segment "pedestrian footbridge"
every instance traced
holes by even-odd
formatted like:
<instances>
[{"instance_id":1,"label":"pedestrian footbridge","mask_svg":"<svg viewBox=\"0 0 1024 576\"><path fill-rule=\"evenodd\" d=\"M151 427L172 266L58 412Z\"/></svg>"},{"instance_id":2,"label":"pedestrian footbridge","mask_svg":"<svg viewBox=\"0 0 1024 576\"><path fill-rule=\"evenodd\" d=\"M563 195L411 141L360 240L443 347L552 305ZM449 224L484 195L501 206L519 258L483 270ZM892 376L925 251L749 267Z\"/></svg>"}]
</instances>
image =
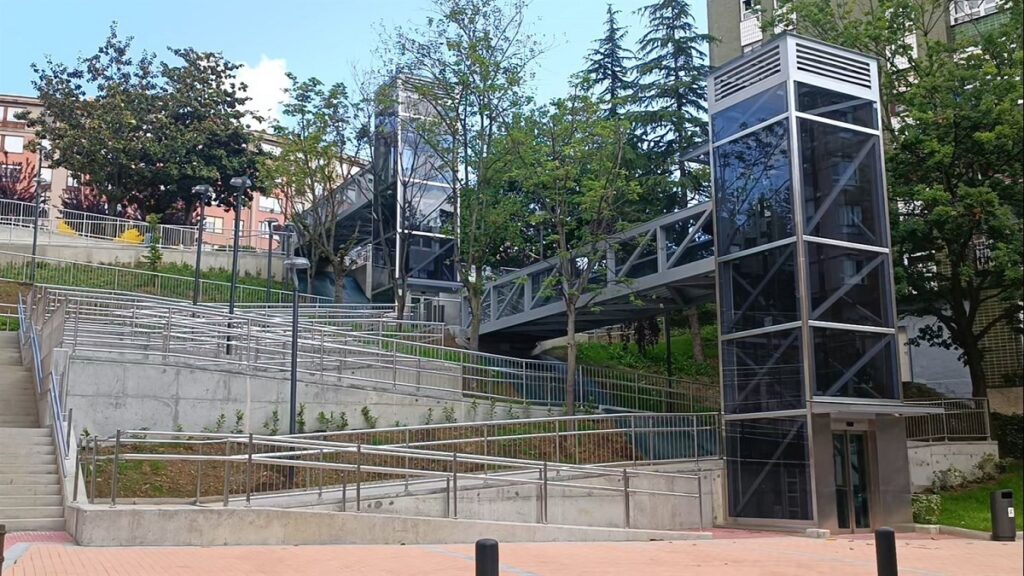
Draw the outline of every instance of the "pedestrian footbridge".
<instances>
[{"instance_id":1,"label":"pedestrian footbridge","mask_svg":"<svg viewBox=\"0 0 1024 576\"><path fill-rule=\"evenodd\" d=\"M595 291L583 297L577 318L577 329L583 331L623 322L710 300L714 297L714 255L711 202L705 202L671 213L616 235L602 247L604 259L595 269L592 279ZM483 315L480 332L485 339L515 335L541 339L565 335L565 307L560 294L548 287L549 279L557 278L559 258L554 257L505 275L487 285L483 302Z\"/></svg>"}]
</instances>

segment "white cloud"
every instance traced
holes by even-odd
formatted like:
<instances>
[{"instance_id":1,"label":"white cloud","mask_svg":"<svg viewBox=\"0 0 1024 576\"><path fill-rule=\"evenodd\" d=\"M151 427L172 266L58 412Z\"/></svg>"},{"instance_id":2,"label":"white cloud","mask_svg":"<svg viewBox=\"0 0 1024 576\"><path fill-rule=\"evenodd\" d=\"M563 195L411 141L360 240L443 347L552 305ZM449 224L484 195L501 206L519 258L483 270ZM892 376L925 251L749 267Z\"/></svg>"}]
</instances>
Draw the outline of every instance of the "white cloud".
<instances>
[{"instance_id":1,"label":"white cloud","mask_svg":"<svg viewBox=\"0 0 1024 576\"><path fill-rule=\"evenodd\" d=\"M259 63L255 66L251 66L247 63L242 63L242 67L236 72L237 80L247 85L247 94L251 99L245 107L250 112L264 117L264 122L255 122L250 117L251 127L257 129L267 129L273 121L279 118L282 104L287 98L285 91L289 84L286 74L286 59L272 59L262 54Z\"/></svg>"}]
</instances>

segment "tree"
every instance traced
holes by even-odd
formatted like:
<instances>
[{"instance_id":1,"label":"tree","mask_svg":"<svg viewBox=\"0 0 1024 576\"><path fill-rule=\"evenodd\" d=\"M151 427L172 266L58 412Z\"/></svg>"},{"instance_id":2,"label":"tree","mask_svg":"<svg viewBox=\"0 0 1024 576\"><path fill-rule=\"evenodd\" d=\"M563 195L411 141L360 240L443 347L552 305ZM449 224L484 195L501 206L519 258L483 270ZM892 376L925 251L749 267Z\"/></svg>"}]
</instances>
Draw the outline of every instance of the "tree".
<instances>
[{"instance_id":1,"label":"tree","mask_svg":"<svg viewBox=\"0 0 1024 576\"><path fill-rule=\"evenodd\" d=\"M165 223L191 224L196 203L190 192L194 184L209 184L215 189L215 202L232 208L234 201L228 182L233 176L246 175L260 188L257 170L259 150L242 122L245 86L233 80L238 65L228 62L221 55L187 48L171 50L182 63L174 66L158 62L154 53L142 51L137 57L132 55L132 37L120 38L114 23L104 44L91 56L79 58L72 66L47 58L44 64L33 64L34 85L46 113L28 118L28 126L35 130L37 138L50 140L54 151L51 165L81 175L82 184L105 198L111 211L118 205L141 218L150 213L160 213Z\"/></svg>"},{"instance_id":2,"label":"tree","mask_svg":"<svg viewBox=\"0 0 1024 576\"><path fill-rule=\"evenodd\" d=\"M529 67L541 51L525 28L525 2L521 0L434 0L435 15L419 30L397 30L394 43L399 52L399 69L422 80L411 85L416 103L427 111L421 120L407 123L437 158L448 176L452 201L460 216L450 232L456 239L454 262L470 308L469 344L474 349L478 348L484 288L488 279L485 270L496 263L497 255L508 240L508 220L500 218L509 208L499 193L500 187L494 176L508 157L498 152L494 143L505 131L511 115L525 106L524 82L529 76Z\"/></svg>"},{"instance_id":3,"label":"tree","mask_svg":"<svg viewBox=\"0 0 1024 576\"><path fill-rule=\"evenodd\" d=\"M882 0L859 12L843 2L835 9L822 0L796 0L788 6L800 32L876 56L881 63L882 90L892 234L899 308L903 315L933 316L937 322L922 329L915 339L945 348L957 347L970 373L974 396L986 397L988 378L984 369L985 337L998 327L1018 322L1022 311L1022 251L1022 187L1024 183L1024 122L1020 104L1022 97L1021 0L1010 0L1003 5L1008 12L1002 24L986 29L962 23L956 44L932 39L934 28L943 24L950 3L942 0ZM914 38L916 47L905 39Z\"/></svg>"},{"instance_id":4,"label":"tree","mask_svg":"<svg viewBox=\"0 0 1024 576\"><path fill-rule=\"evenodd\" d=\"M607 9L605 36L596 41L597 46L590 51L587 57L587 64L582 74L585 85L591 90L595 90L608 115L612 117L618 116L634 88L629 64L633 58L633 53L622 45L626 35L625 29L617 23L617 16L620 12L608 4Z\"/></svg>"},{"instance_id":5,"label":"tree","mask_svg":"<svg viewBox=\"0 0 1024 576\"><path fill-rule=\"evenodd\" d=\"M282 108L283 120L275 124L274 133L280 140L280 151L269 163L271 172L281 187L287 210L310 256L311 266L308 273L312 275L320 261L330 267L335 275L334 302L343 302L343 281L349 267L349 253L369 231L361 228L358 222L351 232L338 223L344 212L354 203L371 193L372 182L355 175L364 166L359 158L364 140L359 138L347 89L340 82L327 87L316 77L300 81L295 75L288 73L291 86L288 90L289 101Z\"/></svg>"},{"instance_id":6,"label":"tree","mask_svg":"<svg viewBox=\"0 0 1024 576\"><path fill-rule=\"evenodd\" d=\"M539 208L535 217L546 225L557 248L558 264L552 275L545 281L542 290L560 297L565 307L567 342L566 411L570 416L575 411L577 354L576 321L578 310L591 306L599 292L608 285L607 241L611 235L625 228L628 222L624 215L629 203L637 198L638 186L621 167L631 126L627 120L605 117L596 103L586 96L572 95L531 112L512 133L510 146L517 152L515 176L527 192L531 204Z\"/></svg>"}]
</instances>

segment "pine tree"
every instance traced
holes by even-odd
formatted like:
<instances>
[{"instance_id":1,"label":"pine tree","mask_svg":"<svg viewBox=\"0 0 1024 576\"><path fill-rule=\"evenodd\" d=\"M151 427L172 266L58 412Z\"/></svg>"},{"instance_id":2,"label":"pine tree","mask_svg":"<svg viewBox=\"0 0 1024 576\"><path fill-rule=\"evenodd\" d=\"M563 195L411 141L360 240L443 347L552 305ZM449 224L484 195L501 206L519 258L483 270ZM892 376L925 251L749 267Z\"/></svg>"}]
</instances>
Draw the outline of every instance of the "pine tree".
<instances>
[{"instance_id":1,"label":"pine tree","mask_svg":"<svg viewBox=\"0 0 1024 576\"><path fill-rule=\"evenodd\" d=\"M676 184L678 208L697 202L701 193L706 187L702 179L691 173L683 159L683 154L703 138L706 131L705 78L708 71L702 47L711 40L710 36L697 31L689 4L686 0L658 0L638 10L647 19L647 32L640 38L637 61L633 68L636 84L633 101L638 108L635 118L643 139L647 142L646 150L654 164L661 164L667 173L671 173Z\"/></svg>"},{"instance_id":2,"label":"pine tree","mask_svg":"<svg viewBox=\"0 0 1024 576\"><path fill-rule=\"evenodd\" d=\"M626 36L625 28L619 25L617 16L620 12L609 3L607 6L606 31L603 37L595 41L596 47L591 50L587 57L587 65L582 74L586 86L595 93L605 110L608 117L618 117L626 99L634 88L629 64L634 58L633 52L623 46L623 41Z\"/></svg>"}]
</instances>

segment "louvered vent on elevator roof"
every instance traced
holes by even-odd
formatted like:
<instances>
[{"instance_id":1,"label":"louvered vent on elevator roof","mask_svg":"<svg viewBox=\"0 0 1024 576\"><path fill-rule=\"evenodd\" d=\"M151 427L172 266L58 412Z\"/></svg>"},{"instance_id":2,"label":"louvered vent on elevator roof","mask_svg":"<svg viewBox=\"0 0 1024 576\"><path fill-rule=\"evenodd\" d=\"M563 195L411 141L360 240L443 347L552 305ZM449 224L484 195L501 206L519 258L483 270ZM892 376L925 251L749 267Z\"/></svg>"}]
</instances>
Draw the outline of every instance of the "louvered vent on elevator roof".
<instances>
[{"instance_id":1,"label":"louvered vent on elevator roof","mask_svg":"<svg viewBox=\"0 0 1024 576\"><path fill-rule=\"evenodd\" d=\"M848 56L842 52L825 47L812 45L804 42L797 42L796 47L796 67L799 71L813 74L841 82L851 84L868 89L872 88L872 77L869 63Z\"/></svg>"},{"instance_id":2,"label":"louvered vent on elevator roof","mask_svg":"<svg viewBox=\"0 0 1024 576\"><path fill-rule=\"evenodd\" d=\"M715 102L721 101L763 80L781 72L781 50L779 44L774 44L763 53L721 74L714 77L714 98Z\"/></svg>"}]
</instances>

